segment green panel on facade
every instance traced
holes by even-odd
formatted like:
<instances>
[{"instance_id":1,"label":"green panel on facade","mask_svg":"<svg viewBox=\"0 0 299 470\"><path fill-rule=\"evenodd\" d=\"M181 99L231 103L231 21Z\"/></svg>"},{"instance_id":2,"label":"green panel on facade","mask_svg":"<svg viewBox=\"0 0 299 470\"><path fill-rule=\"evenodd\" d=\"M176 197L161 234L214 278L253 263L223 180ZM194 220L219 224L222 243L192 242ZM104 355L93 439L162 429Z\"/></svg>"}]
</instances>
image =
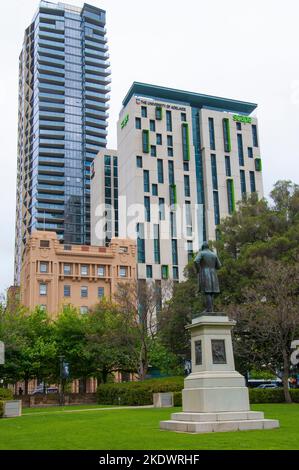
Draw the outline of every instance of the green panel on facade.
<instances>
[{"instance_id":1,"label":"green panel on facade","mask_svg":"<svg viewBox=\"0 0 299 470\"><path fill-rule=\"evenodd\" d=\"M190 159L190 145L189 128L189 124L185 122L183 123L182 124L182 136L183 156L183 160L185 161L189 161Z\"/></svg>"},{"instance_id":2,"label":"green panel on facade","mask_svg":"<svg viewBox=\"0 0 299 470\"><path fill-rule=\"evenodd\" d=\"M149 130L143 130L142 133L142 144L143 152L145 153L149 153L150 151L149 133Z\"/></svg>"},{"instance_id":3,"label":"green panel on facade","mask_svg":"<svg viewBox=\"0 0 299 470\"><path fill-rule=\"evenodd\" d=\"M230 127L229 120L228 118L224 118L223 121L223 125L224 143L224 150L227 152L231 152L231 144Z\"/></svg>"},{"instance_id":4,"label":"green panel on facade","mask_svg":"<svg viewBox=\"0 0 299 470\"><path fill-rule=\"evenodd\" d=\"M261 158L256 158L255 161L255 170L260 172L261 170L262 172L262 163Z\"/></svg>"},{"instance_id":5,"label":"green panel on facade","mask_svg":"<svg viewBox=\"0 0 299 470\"><path fill-rule=\"evenodd\" d=\"M161 106L157 106L155 110L155 115L157 120L162 120L163 116L163 110Z\"/></svg>"}]
</instances>

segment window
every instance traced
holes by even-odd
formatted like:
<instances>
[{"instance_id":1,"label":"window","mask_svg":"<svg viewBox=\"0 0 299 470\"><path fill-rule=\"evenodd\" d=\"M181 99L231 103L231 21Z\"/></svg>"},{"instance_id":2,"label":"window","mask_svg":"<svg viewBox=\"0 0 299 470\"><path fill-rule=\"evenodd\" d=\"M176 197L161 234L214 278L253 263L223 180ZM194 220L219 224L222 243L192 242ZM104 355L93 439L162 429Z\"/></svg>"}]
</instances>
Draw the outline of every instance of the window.
<instances>
[{"instance_id":1,"label":"window","mask_svg":"<svg viewBox=\"0 0 299 470\"><path fill-rule=\"evenodd\" d=\"M239 163L240 166L244 166L244 158L243 143L242 134L237 134L238 149Z\"/></svg>"},{"instance_id":2,"label":"window","mask_svg":"<svg viewBox=\"0 0 299 470\"><path fill-rule=\"evenodd\" d=\"M168 135L167 138L167 145L170 147L174 146L173 145L173 137L170 135Z\"/></svg>"},{"instance_id":3,"label":"window","mask_svg":"<svg viewBox=\"0 0 299 470\"><path fill-rule=\"evenodd\" d=\"M212 180L213 190L218 190L218 185L217 168L217 163L216 156L215 154L211 154L211 166Z\"/></svg>"},{"instance_id":4,"label":"window","mask_svg":"<svg viewBox=\"0 0 299 470\"><path fill-rule=\"evenodd\" d=\"M156 134L156 144L158 145L162 145L162 134Z\"/></svg>"},{"instance_id":5,"label":"window","mask_svg":"<svg viewBox=\"0 0 299 470\"><path fill-rule=\"evenodd\" d=\"M187 113L181 113L181 121L183 122L187 121L186 114Z\"/></svg>"},{"instance_id":6,"label":"window","mask_svg":"<svg viewBox=\"0 0 299 470\"><path fill-rule=\"evenodd\" d=\"M249 158L253 158L253 148L252 147L248 147L248 156Z\"/></svg>"},{"instance_id":7,"label":"window","mask_svg":"<svg viewBox=\"0 0 299 470\"><path fill-rule=\"evenodd\" d=\"M152 184L152 195L154 196L158 196L158 185L156 184Z\"/></svg>"},{"instance_id":8,"label":"window","mask_svg":"<svg viewBox=\"0 0 299 470\"><path fill-rule=\"evenodd\" d=\"M137 168L142 168L143 166L142 156L136 156L136 164Z\"/></svg>"},{"instance_id":9,"label":"window","mask_svg":"<svg viewBox=\"0 0 299 470\"><path fill-rule=\"evenodd\" d=\"M166 113L166 128L168 132L172 132L172 118L171 111L167 110Z\"/></svg>"},{"instance_id":10,"label":"window","mask_svg":"<svg viewBox=\"0 0 299 470\"><path fill-rule=\"evenodd\" d=\"M71 273L71 265L69 264L64 264L64 275L70 275Z\"/></svg>"},{"instance_id":11,"label":"window","mask_svg":"<svg viewBox=\"0 0 299 470\"><path fill-rule=\"evenodd\" d=\"M71 286L69 285L64 285L64 297L70 297L71 295Z\"/></svg>"},{"instance_id":12,"label":"window","mask_svg":"<svg viewBox=\"0 0 299 470\"><path fill-rule=\"evenodd\" d=\"M87 276L89 273L89 269L87 265L83 265L82 264L81 269L80 271L82 276Z\"/></svg>"},{"instance_id":13,"label":"window","mask_svg":"<svg viewBox=\"0 0 299 470\"><path fill-rule=\"evenodd\" d=\"M150 210L150 197L146 196L144 198L145 219L146 222L150 222L151 215Z\"/></svg>"},{"instance_id":14,"label":"window","mask_svg":"<svg viewBox=\"0 0 299 470\"><path fill-rule=\"evenodd\" d=\"M157 120L162 120L162 114L163 116L162 107L160 106L156 106L155 112L155 116Z\"/></svg>"},{"instance_id":15,"label":"window","mask_svg":"<svg viewBox=\"0 0 299 470\"><path fill-rule=\"evenodd\" d=\"M173 148L172 147L168 147L167 149L168 157L173 157Z\"/></svg>"},{"instance_id":16,"label":"window","mask_svg":"<svg viewBox=\"0 0 299 470\"><path fill-rule=\"evenodd\" d=\"M39 294L42 296L46 296L47 294L47 284L43 283L40 283L39 286Z\"/></svg>"},{"instance_id":17,"label":"window","mask_svg":"<svg viewBox=\"0 0 299 470\"><path fill-rule=\"evenodd\" d=\"M49 240L40 240L40 247L43 248L49 248L50 244Z\"/></svg>"},{"instance_id":18,"label":"window","mask_svg":"<svg viewBox=\"0 0 299 470\"><path fill-rule=\"evenodd\" d=\"M143 170L144 189L144 192L149 192L150 190L150 183L149 170Z\"/></svg>"},{"instance_id":19,"label":"window","mask_svg":"<svg viewBox=\"0 0 299 470\"><path fill-rule=\"evenodd\" d=\"M137 224L137 253L138 263L144 263L145 261L145 249L144 230L144 224Z\"/></svg>"},{"instance_id":20,"label":"window","mask_svg":"<svg viewBox=\"0 0 299 470\"><path fill-rule=\"evenodd\" d=\"M150 146L149 141L149 131L147 130L143 130L142 133L142 144L143 152L145 153L149 153Z\"/></svg>"},{"instance_id":21,"label":"window","mask_svg":"<svg viewBox=\"0 0 299 470\"><path fill-rule=\"evenodd\" d=\"M177 191L176 186L175 184L171 184L169 188L169 192L170 204L172 206L176 204L177 204Z\"/></svg>"},{"instance_id":22,"label":"window","mask_svg":"<svg viewBox=\"0 0 299 470\"><path fill-rule=\"evenodd\" d=\"M245 172L244 170L240 170L240 175L241 191L242 195L246 195L246 185Z\"/></svg>"},{"instance_id":23,"label":"window","mask_svg":"<svg viewBox=\"0 0 299 470\"><path fill-rule=\"evenodd\" d=\"M192 236L192 219L191 206L190 201L185 201L185 210L186 226L187 236Z\"/></svg>"},{"instance_id":24,"label":"window","mask_svg":"<svg viewBox=\"0 0 299 470\"><path fill-rule=\"evenodd\" d=\"M241 131L242 129L242 127L241 122L236 122L236 127L237 131Z\"/></svg>"},{"instance_id":25,"label":"window","mask_svg":"<svg viewBox=\"0 0 299 470\"><path fill-rule=\"evenodd\" d=\"M228 179L227 182L227 190L228 206L228 210L229 214L232 214L234 212L235 208L235 203L234 190L234 186L233 179Z\"/></svg>"},{"instance_id":26,"label":"window","mask_svg":"<svg viewBox=\"0 0 299 470\"><path fill-rule=\"evenodd\" d=\"M88 287L84 286L82 286L81 289L81 298L85 298L88 297Z\"/></svg>"},{"instance_id":27,"label":"window","mask_svg":"<svg viewBox=\"0 0 299 470\"><path fill-rule=\"evenodd\" d=\"M156 132L155 131L156 129L155 122L154 120L150 120L150 131Z\"/></svg>"},{"instance_id":28,"label":"window","mask_svg":"<svg viewBox=\"0 0 299 470\"><path fill-rule=\"evenodd\" d=\"M141 128L141 118L137 117L135 119L135 128L140 130Z\"/></svg>"},{"instance_id":29,"label":"window","mask_svg":"<svg viewBox=\"0 0 299 470\"><path fill-rule=\"evenodd\" d=\"M127 246L120 246L118 252L121 253L128 253L129 251Z\"/></svg>"},{"instance_id":30,"label":"window","mask_svg":"<svg viewBox=\"0 0 299 470\"><path fill-rule=\"evenodd\" d=\"M86 306L81 306L80 309L80 313L83 314L87 314L88 312L88 307Z\"/></svg>"},{"instance_id":31,"label":"window","mask_svg":"<svg viewBox=\"0 0 299 470\"><path fill-rule=\"evenodd\" d=\"M159 159L157 161L157 167L158 179L158 183L164 183L164 177L163 164L163 160Z\"/></svg>"},{"instance_id":32,"label":"window","mask_svg":"<svg viewBox=\"0 0 299 470\"><path fill-rule=\"evenodd\" d=\"M169 184L173 184L175 183L174 176L174 165L173 161L168 161L168 172Z\"/></svg>"},{"instance_id":33,"label":"window","mask_svg":"<svg viewBox=\"0 0 299 470\"><path fill-rule=\"evenodd\" d=\"M177 237L177 233L176 220L176 216L175 212L170 212L170 216L171 230L171 236L172 238Z\"/></svg>"},{"instance_id":34,"label":"window","mask_svg":"<svg viewBox=\"0 0 299 470\"><path fill-rule=\"evenodd\" d=\"M156 151L156 147L155 145L151 145L150 150L151 148L151 156L156 157L157 153Z\"/></svg>"},{"instance_id":35,"label":"window","mask_svg":"<svg viewBox=\"0 0 299 470\"><path fill-rule=\"evenodd\" d=\"M215 138L214 123L214 119L212 118L208 118L209 130L210 148L211 150L215 150Z\"/></svg>"},{"instance_id":36,"label":"window","mask_svg":"<svg viewBox=\"0 0 299 470\"><path fill-rule=\"evenodd\" d=\"M256 192L256 190L255 175L254 171L250 171L250 183L251 193Z\"/></svg>"},{"instance_id":37,"label":"window","mask_svg":"<svg viewBox=\"0 0 299 470\"><path fill-rule=\"evenodd\" d=\"M103 265L97 267L97 275L100 277L105 277L105 266L101 266Z\"/></svg>"},{"instance_id":38,"label":"window","mask_svg":"<svg viewBox=\"0 0 299 470\"><path fill-rule=\"evenodd\" d=\"M215 225L219 225L220 221L220 217L219 202L219 198L218 191L213 191L214 210L214 219Z\"/></svg>"},{"instance_id":39,"label":"window","mask_svg":"<svg viewBox=\"0 0 299 470\"><path fill-rule=\"evenodd\" d=\"M146 268L146 276L149 280L150 279L153 277L152 272L152 267L151 265L147 265Z\"/></svg>"},{"instance_id":40,"label":"window","mask_svg":"<svg viewBox=\"0 0 299 470\"><path fill-rule=\"evenodd\" d=\"M169 277L169 269L168 265L162 265L161 268L161 278L164 279L168 279Z\"/></svg>"},{"instance_id":41,"label":"window","mask_svg":"<svg viewBox=\"0 0 299 470\"><path fill-rule=\"evenodd\" d=\"M98 287L98 298L103 298L104 296L104 287Z\"/></svg>"},{"instance_id":42,"label":"window","mask_svg":"<svg viewBox=\"0 0 299 470\"><path fill-rule=\"evenodd\" d=\"M141 106L141 116L145 118L147 117L147 107L145 106Z\"/></svg>"},{"instance_id":43,"label":"window","mask_svg":"<svg viewBox=\"0 0 299 470\"><path fill-rule=\"evenodd\" d=\"M184 185L185 197L190 197L190 180L189 175L184 175Z\"/></svg>"},{"instance_id":44,"label":"window","mask_svg":"<svg viewBox=\"0 0 299 470\"><path fill-rule=\"evenodd\" d=\"M252 125L252 135L253 143L253 147L258 147L258 142L257 127L256 125Z\"/></svg>"},{"instance_id":45,"label":"window","mask_svg":"<svg viewBox=\"0 0 299 470\"><path fill-rule=\"evenodd\" d=\"M179 270L177 266L173 266L173 278L174 280L178 280L179 278Z\"/></svg>"},{"instance_id":46,"label":"window","mask_svg":"<svg viewBox=\"0 0 299 470\"><path fill-rule=\"evenodd\" d=\"M190 156L189 137L189 130L188 123L183 123L182 126L182 143L183 155L183 159L184 161L188 161L190 160Z\"/></svg>"},{"instance_id":47,"label":"window","mask_svg":"<svg viewBox=\"0 0 299 470\"><path fill-rule=\"evenodd\" d=\"M224 146L224 150L225 152L229 152L231 151L231 147L230 130L229 120L228 118L224 118L223 121L223 132Z\"/></svg>"},{"instance_id":48,"label":"window","mask_svg":"<svg viewBox=\"0 0 299 470\"><path fill-rule=\"evenodd\" d=\"M183 167L184 171L189 171L189 163L187 162L183 162Z\"/></svg>"},{"instance_id":49,"label":"window","mask_svg":"<svg viewBox=\"0 0 299 470\"><path fill-rule=\"evenodd\" d=\"M172 264L174 265L178 265L178 256L177 241L176 239L172 239Z\"/></svg>"},{"instance_id":50,"label":"window","mask_svg":"<svg viewBox=\"0 0 299 470\"><path fill-rule=\"evenodd\" d=\"M119 272L119 276L122 277L127 277L127 267L125 266L120 266Z\"/></svg>"},{"instance_id":51,"label":"window","mask_svg":"<svg viewBox=\"0 0 299 470\"><path fill-rule=\"evenodd\" d=\"M154 224L154 260L156 264L160 264L160 231L159 226L158 224Z\"/></svg>"},{"instance_id":52,"label":"window","mask_svg":"<svg viewBox=\"0 0 299 470\"><path fill-rule=\"evenodd\" d=\"M40 272L43 273L47 273L48 271L48 263L46 262L40 262Z\"/></svg>"},{"instance_id":53,"label":"window","mask_svg":"<svg viewBox=\"0 0 299 470\"><path fill-rule=\"evenodd\" d=\"M231 175L231 169L230 156L225 156L225 164L226 176L230 177Z\"/></svg>"},{"instance_id":54,"label":"window","mask_svg":"<svg viewBox=\"0 0 299 470\"><path fill-rule=\"evenodd\" d=\"M189 240L187 242L187 249L188 261L191 261L193 258L193 242Z\"/></svg>"},{"instance_id":55,"label":"window","mask_svg":"<svg viewBox=\"0 0 299 470\"><path fill-rule=\"evenodd\" d=\"M165 199L163 198L159 198L159 219L161 220L165 220Z\"/></svg>"}]
</instances>

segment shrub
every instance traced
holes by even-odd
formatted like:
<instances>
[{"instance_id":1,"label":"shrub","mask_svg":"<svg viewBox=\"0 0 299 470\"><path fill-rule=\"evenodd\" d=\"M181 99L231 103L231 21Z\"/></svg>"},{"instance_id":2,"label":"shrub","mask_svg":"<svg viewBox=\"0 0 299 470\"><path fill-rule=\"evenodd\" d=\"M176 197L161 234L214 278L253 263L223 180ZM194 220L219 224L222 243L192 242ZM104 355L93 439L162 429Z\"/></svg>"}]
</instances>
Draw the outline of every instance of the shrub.
<instances>
[{"instance_id":1,"label":"shrub","mask_svg":"<svg viewBox=\"0 0 299 470\"><path fill-rule=\"evenodd\" d=\"M181 391L178 391L174 392L174 405L175 407L179 407L182 406L182 393Z\"/></svg>"},{"instance_id":2,"label":"shrub","mask_svg":"<svg viewBox=\"0 0 299 470\"><path fill-rule=\"evenodd\" d=\"M171 378L155 379L148 379L150 380L122 383L100 384L97 390L97 399L99 404L132 406L141 405L149 405L153 404L153 393L168 392L178 392L182 390L184 385L183 386L184 377L169 377Z\"/></svg>"},{"instance_id":3,"label":"shrub","mask_svg":"<svg viewBox=\"0 0 299 470\"><path fill-rule=\"evenodd\" d=\"M285 401L284 393L282 388L274 389L263 389L255 388L253 389L249 389L249 396L251 404L266 403L284 403ZM294 402L299 403L299 389L291 389L290 391L291 397Z\"/></svg>"},{"instance_id":4,"label":"shrub","mask_svg":"<svg viewBox=\"0 0 299 470\"><path fill-rule=\"evenodd\" d=\"M4 402L2 401L0 401L0 418L2 418L4 413Z\"/></svg>"},{"instance_id":5,"label":"shrub","mask_svg":"<svg viewBox=\"0 0 299 470\"><path fill-rule=\"evenodd\" d=\"M4 388L0 388L0 400L12 400L13 398L13 392L9 389Z\"/></svg>"}]
</instances>

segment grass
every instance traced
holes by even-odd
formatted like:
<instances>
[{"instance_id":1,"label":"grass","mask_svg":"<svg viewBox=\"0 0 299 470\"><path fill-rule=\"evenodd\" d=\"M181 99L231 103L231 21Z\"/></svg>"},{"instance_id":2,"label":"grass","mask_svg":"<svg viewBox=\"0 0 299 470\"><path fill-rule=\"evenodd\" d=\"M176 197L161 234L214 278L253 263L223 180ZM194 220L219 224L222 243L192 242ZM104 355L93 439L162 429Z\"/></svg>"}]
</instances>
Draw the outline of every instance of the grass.
<instances>
[{"instance_id":1,"label":"grass","mask_svg":"<svg viewBox=\"0 0 299 470\"><path fill-rule=\"evenodd\" d=\"M264 411L266 418L280 419L280 429L261 431L246 431L229 433L195 434L176 433L159 430L159 421L169 419L171 413L180 409L122 409L96 406L90 411L93 406L67 407L63 410L56 407L44 409L24 410L24 415L20 418L0 419L0 449L31 449L35 450L44 449L58 450L77 449L100 450L105 449L114 450L131 450L192 449L196 450L231 449L299 449L299 404L265 404L252 406L253 410ZM72 408L78 411L69 413L65 411Z\"/></svg>"}]
</instances>

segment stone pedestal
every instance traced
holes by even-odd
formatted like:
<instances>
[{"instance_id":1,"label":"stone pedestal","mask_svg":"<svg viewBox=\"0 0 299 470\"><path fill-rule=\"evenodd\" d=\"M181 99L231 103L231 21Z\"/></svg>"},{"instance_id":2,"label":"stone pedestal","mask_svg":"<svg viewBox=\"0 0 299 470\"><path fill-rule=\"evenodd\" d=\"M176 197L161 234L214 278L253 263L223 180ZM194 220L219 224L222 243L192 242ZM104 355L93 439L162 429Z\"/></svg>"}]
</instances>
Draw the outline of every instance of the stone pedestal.
<instances>
[{"instance_id":1,"label":"stone pedestal","mask_svg":"<svg viewBox=\"0 0 299 470\"><path fill-rule=\"evenodd\" d=\"M171 420L160 422L160 428L167 430L198 433L205 432L214 432L257 429L267 429L279 427L279 422L275 420L265 420L263 413L250 411L248 390L246 386L244 377L238 373L235 369L231 335L231 330L235 323L226 316L202 316L195 318L187 328L191 330L191 347L192 373L185 379L182 397L183 413L173 413Z\"/></svg>"}]
</instances>

